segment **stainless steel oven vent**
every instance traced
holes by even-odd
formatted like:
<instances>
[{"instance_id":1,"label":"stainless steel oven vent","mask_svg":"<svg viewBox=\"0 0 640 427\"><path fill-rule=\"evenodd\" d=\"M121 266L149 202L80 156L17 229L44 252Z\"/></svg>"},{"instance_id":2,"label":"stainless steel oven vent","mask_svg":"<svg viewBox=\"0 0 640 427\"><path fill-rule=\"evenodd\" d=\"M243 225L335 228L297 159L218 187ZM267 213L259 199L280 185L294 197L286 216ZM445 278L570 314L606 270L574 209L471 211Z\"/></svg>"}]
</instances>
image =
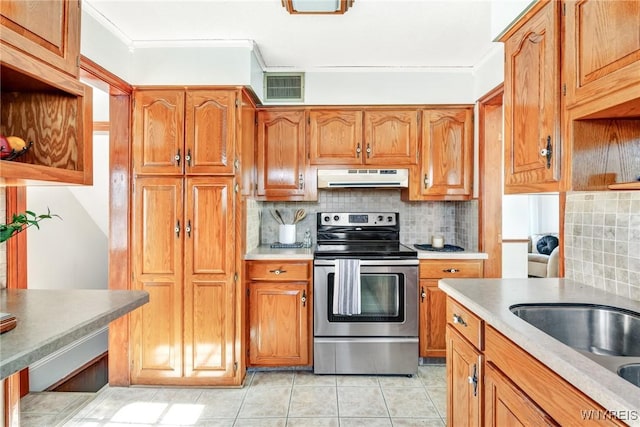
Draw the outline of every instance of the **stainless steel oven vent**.
<instances>
[{"instance_id":1,"label":"stainless steel oven vent","mask_svg":"<svg viewBox=\"0 0 640 427\"><path fill-rule=\"evenodd\" d=\"M304 97L304 73L264 73L264 87L265 101L303 101Z\"/></svg>"}]
</instances>

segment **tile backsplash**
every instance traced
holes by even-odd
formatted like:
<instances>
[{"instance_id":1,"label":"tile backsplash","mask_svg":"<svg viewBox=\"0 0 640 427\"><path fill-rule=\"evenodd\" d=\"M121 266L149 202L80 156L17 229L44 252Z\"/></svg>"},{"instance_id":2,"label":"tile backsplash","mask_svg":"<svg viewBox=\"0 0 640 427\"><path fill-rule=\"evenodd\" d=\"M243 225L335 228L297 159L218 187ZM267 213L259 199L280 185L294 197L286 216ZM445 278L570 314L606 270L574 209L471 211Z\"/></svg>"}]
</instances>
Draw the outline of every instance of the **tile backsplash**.
<instances>
[{"instance_id":1,"label":"tile backsplash","mask_svg":"<svg viewBox=\"0 0 640 427\"><path fill-rule=\"evenodd\" d=\"M605 191L601 192L575 192L567 194L565 214L565 277L635 300L640 300L640 191Z\"/></svg>"},{"instance_id":2,"label":"tile backsplash","mask_svg":"<svg viewBox=\"0 0 640 427\"><path fill-rule=\"evenodd\" d=\"M285 219L290 218L295 210L301 208L306 209L307 217L296 226L297 241L301 241L307 228L311 233L315 244L316 212L399 212L400 216L401 241L406 244L421 243L430 243L432 235L443 235L446 243L461 246L470 251L476 251L478 246L477 225L477 201L461 202L405 202L400 200L400 190L319 190L317 202L257 202L260 207L259 230L259 244L269 244L278 241L278 224L271 214L273 208L285 213ZM253 226L249 226L247 234L250 236ZM255 214L248 222L256 222Z\"/></svg>"}]
</instances>

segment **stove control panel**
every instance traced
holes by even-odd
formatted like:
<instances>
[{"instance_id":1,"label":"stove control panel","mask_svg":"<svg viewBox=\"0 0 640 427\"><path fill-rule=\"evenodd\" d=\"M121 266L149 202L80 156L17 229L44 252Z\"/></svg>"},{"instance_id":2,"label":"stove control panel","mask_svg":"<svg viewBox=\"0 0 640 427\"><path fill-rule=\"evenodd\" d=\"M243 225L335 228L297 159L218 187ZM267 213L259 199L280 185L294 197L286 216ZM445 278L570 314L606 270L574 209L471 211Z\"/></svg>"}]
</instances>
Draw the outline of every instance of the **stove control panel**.
<instances>
[{"instance_id":1,"label":"stove control panel","mask_svg":"<svg viewBox=\"0 0 640 427\"><path fill-rule=\"evenodd\" d=\"M399 214L395 212L376 212L374 213L318 213L319 225L336 226L394 226L398 224L399 220Z\"/></svg>"}]
</instances>

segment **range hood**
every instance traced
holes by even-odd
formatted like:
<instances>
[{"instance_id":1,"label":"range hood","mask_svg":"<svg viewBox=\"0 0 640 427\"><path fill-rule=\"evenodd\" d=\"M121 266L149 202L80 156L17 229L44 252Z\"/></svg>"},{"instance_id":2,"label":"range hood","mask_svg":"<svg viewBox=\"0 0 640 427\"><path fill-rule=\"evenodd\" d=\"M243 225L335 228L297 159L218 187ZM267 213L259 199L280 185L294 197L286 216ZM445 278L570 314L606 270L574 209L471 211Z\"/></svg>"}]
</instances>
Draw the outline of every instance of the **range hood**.
<instances>
[{"instance_id":1,"label":"range hood","mask_svg":"<svg viewBox=\"0 0 640 427\"><path fill-rule=\"evenodd\" d=\"M318 176L317 187L321 189L348 188L408 188L408 169L319 169L317 172Z\"/></svg>"}]
</instances>

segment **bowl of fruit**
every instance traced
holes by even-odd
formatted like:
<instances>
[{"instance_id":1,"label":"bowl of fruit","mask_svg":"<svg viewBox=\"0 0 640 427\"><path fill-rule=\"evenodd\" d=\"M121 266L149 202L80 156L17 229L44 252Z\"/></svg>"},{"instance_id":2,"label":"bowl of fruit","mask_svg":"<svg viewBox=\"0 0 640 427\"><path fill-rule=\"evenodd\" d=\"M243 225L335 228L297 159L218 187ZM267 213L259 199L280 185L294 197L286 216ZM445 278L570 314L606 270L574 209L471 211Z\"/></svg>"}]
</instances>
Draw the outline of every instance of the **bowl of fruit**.
<instances>
[{"instance_id":1,"label":"bowl of fruit","mask_svg":"<svg viewBox=\"0 0 640 427\"><path fill-rule=\"evenodd\" d=\"M5 160L13 160L19 157L25 153L29 150L33 143L31 142L27 143L24 139L16 136L11 136L5 137L4 135L0 135L0 159Z\"/></svg>"}]
</instances>

